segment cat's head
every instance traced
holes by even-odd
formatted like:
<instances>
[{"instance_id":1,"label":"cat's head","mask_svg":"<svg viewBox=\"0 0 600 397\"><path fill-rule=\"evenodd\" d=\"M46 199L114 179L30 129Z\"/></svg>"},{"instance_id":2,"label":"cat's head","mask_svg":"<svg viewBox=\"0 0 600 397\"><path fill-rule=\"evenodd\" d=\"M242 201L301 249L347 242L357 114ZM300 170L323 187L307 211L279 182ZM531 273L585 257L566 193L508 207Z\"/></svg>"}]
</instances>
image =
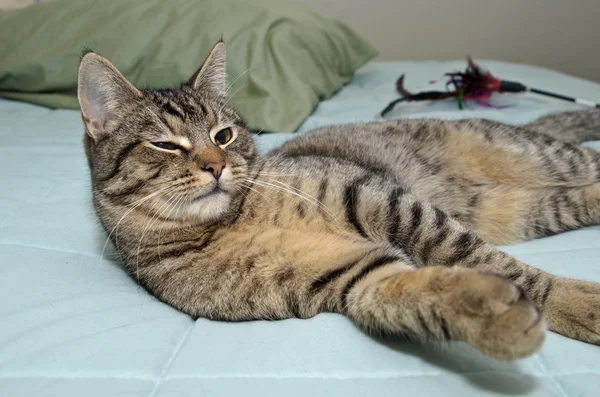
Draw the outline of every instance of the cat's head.
<instances>
[{"instance_id":1,"label":"cat's head","mask_svg":"<svg viewBox=\"0 0 600 397\"><path fill-rule=\"evenodd\" d=\"M79 69L78 98L86 131L85 143L87 156L91 169L95 200L117 205L138 205L149 212L174 220L198 223L214 221L225 215L241 193L244 179L248 178L257 157L253 141L240 116L226 104L225 44L218 42L200 69L188 82L177 88L161 90L140 90L133 86L108 60L93 52L86 53L82 58Z\"/></svg>"}]
</instances>

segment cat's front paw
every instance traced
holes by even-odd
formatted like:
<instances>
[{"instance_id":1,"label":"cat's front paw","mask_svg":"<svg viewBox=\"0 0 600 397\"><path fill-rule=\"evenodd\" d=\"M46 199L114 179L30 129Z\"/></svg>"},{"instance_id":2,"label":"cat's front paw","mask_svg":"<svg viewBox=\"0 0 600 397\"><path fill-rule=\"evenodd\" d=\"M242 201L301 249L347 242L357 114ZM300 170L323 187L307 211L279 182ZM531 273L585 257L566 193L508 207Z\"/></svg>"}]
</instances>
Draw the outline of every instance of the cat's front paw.
<instances>
[{"instance_id":1,"label":"cat's front paw","mask_svg":"<svg viewBox=\"0 0 600 397\"><path fill-rule=\"evenodd\" d=\"M546 303L544 310L550 329L555 332L571 338L594 344L600 345L600 284L577 280L556 277Z\"/></svg>"},{"instance_id":2,"label":"cat's front paw","mask_svg":"<svg viewBox=\"0 0 600 397\"><path fill-rule=\"evenodd\" d=\"M542 315L531 301L527 299L521 289L506 279L496 276L461 269L453 276L455 285L451 294L450 300L454 302L455 319L461 334L461 339L487 354L498 359L516 359L528 356L539 350L544 343L547 327Z\"/></svg>"}]
</instances>

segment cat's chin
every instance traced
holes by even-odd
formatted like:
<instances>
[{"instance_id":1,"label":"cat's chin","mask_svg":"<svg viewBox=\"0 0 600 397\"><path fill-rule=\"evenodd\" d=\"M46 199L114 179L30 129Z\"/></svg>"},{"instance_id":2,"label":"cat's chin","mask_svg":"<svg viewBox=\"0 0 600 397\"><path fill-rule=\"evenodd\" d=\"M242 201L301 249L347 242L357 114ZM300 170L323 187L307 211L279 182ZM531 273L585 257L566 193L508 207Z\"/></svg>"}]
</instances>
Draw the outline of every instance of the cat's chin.
<instances>
[{"instance_id":1,"label":"cat's chin","mask_svg":"<svg viewBox=\"0 0 600 397\"><path fill-rule=\"evenodd\" d=\"M231 198L229 193L221 190L220 191L212 193L200 198L193 200L182 207L176 217L182 220L186 220L192 223L204 223L216 220L225 215L230 205Z\"/></svg>"}]
</instances>

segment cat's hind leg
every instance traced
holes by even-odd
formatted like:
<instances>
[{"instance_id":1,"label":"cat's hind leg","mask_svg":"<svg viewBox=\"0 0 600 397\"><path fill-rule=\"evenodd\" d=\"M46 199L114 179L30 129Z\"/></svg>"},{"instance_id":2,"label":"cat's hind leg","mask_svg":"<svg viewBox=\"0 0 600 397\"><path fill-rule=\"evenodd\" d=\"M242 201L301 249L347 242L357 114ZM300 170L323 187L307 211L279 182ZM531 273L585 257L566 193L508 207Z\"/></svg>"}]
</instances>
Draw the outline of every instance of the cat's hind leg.
<instances>
[{"instance_id":1,"label":"cat's hind leg","mask_svg":"<svg viewBox=\"0 0 600 397\"><path fill-rule=\"evenodd\" d=\"M537 188L555 186L580 186L600 182L600 153L544 134L532 132L524 128L511 126L487 120L467 120L453 123L448 127L440 148L443 170L449 174L479 184L517 186L527 188Z\"/></svg>"},{"instance_id":2,"label":"cat's hind leg","mask_svg":"<svg viewBox=\"0 0 600 397\"><path fill-rule=\"evenodd\" d=\"M507 244L550 235L591 225L600 224L600 153L540 134L528 133L521 129L483 120L472 120L455 123L456 128L448 130L449 137L445 143L445 157L444 168L453 178L446 181L448 185L445 191L454 193L431 198L433 204L453 215L483 238L496 244ZM458 183L462 189L454 188ZM459 181L453 184L450 180Z\"/></svg>"},{"instance_id":3,"label":"cat's hind leg","mask_svg":"<svg viewBox=\"0 0 600 397\"><path fill-rule=\"evenodd\" d=\"M468 218L461 219L462 223L484 239L495 244L509 244L557 234L562 232L581 228L587 226L600 224L600 182L580 187L559 187L537 188L530 189L510 186L483 186L478 188L477 199L469 210L472 215Z\"/></svg>"}]
</instances>

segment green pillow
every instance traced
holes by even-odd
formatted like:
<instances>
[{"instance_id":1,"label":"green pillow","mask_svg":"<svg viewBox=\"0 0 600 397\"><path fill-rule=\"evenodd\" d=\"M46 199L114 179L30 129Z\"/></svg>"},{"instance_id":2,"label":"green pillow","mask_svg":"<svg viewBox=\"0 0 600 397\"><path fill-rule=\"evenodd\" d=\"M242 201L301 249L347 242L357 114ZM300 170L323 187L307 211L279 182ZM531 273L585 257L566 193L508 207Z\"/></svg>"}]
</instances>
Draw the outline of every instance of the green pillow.
<instances>
[{"instance_id":1,"label":"green pillow","mask_svg":"<svg viewBox=\"0 0 600 397\"><path fill-rule=\"evenodd\" d=\"M311 112L321 99L329 97L343 86L353 75L356 69L376 55L376 50L341 22L327 18L296 4L281 0L59 0L27 8L17 13L0 13L0 96L39 104L55 108L78 108L76 96L77 68L82 48L87 47L106 57L137 87L168 87L187 81L200 66L214 44L223 36L227 45L228 77L232 85L230 103L239 111L252 129L270 131L294 131Z\"/></svg>"}]
</instances>

